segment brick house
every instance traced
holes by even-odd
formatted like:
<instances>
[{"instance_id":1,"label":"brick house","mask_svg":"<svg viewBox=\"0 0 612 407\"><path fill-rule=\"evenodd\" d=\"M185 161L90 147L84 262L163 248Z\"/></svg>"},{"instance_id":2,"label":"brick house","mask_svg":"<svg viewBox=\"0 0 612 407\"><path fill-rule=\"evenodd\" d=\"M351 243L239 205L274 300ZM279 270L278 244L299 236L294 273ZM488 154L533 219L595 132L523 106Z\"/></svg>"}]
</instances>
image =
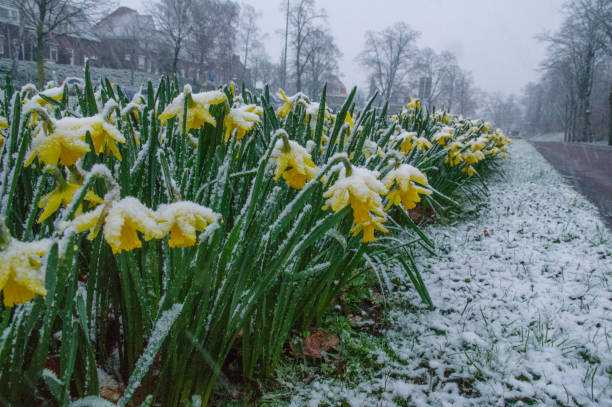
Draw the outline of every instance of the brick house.
<instances>
[{"instance_id":1,"label":"brick house","mask_svg":"<svg viewBox=\"0 0 612 407\"><path fill-rule=\"evenodd\" d=\"M100 47L100 40L94 33L83 12L77 22L68 24L60 28L52 39L48 40L45 45L44 56L46 60L59 64L74 65L82 65L87 57L93 65L99 65L99 58L98 51ZM34 36L34 28L27 25L22 29L22 35L20 39L20 17L19 9L14 6L14 2L10 0L0 0L0 57L30 61L35 60L35 50L36 44Z\"/></svg>"}]
</instances>

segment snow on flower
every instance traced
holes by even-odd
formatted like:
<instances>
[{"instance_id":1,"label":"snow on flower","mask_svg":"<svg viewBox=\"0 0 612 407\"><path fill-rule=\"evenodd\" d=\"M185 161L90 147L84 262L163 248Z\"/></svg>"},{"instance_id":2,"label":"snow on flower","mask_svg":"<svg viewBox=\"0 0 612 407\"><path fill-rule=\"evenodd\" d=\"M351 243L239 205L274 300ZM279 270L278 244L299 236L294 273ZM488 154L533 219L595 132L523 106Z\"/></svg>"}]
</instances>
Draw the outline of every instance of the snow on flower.
<instances>
[{"instance_id":1,"label":"snow on flower","mask_svg":"<svg viewBox=\"0 0 612 407\"><path fill-rule=\"evenodd\" d=\"M158 220L163 228L165 233L170 233L170 238L167 244L171 247L187 247L196 244L196 232L201 232L205 230L209 224L215 223L219 221L220 215L208 208L189 201L182 201L174 203L160 206L156 212Z\"/></svg>"},{"instance_id":2,"label":"snow on flower","mask_svg":"<svg viewBox=\"0 0 612 407\"><path fill-rule=\"evenodd\" d=\"M187 105L186 126L186 130L197 129L201 127L206 123L216 126L216 120L210 113L208 109L211 104L219 104L226 101L226 97L224 93L220 91L211 91L192 94L190 86L186 84L184 92L175 97L159 116L159 118L163 123L173 117L178 116L180 124L183 125L183 115L186 96L188 99Z\"/></svg>"},{"instance_id":3,"label":"snow on flower","mask_svg":"<svg viewBox=\"0 0 612 407\"><path fill-rule=\"evenodd\" d=\"M37 222L41 223L59 209L60 205L67 207L72 201L77 190L78 190L83 186L78 184L64 182L60 182L56 188L48 194L41 198L38 207L44 209ZM90 189L85 195L84 199L95 205L103 203L103 200ZM77 214L81 212L81 204L77 210Z\"/></svg>"},{"instance_id":4,"label":"snow on flower","mask_svg":"<svg viewBox=\"0 0 612 407\"><path fill-rule=\"evenodd\" d=\"M429 186L427 178L419 169L407 164L402 164L397 168L390 171L383 179L383 183L390 191L387 197L389 202L384 210L388 210L392 205L402 205L405 210L413 209L421 199L419 194L432 194L432 191L424 187L415 184L415 182L425 186Z\"/></svg>"},{"instance_id":5,"label":"snow on flower","mask_svg":"<svg viewBox=\"0 0 612 407\"><path fill-rule=\"evenodd\" d=\"M362 224L361 229L364 230L364 242L368 241L369 236L365 234L381 223L383 221L377 221L370 212L380 216L383 220L387 218L383 208L381 195L387 194L387 189L383 183L377 179L378 172L359 167L353 166L347 176L347 168L341 168L338 180L325 192L324 197L327 198L325 209L329 207L336 212L350 204L353 211L353 220L355 225Z\"/></svg>"},{"instance_id":6,"label":"snow on flower","mask_svg":"<svg viewBox=\"0 0 612 407\"><path fill-rule=\"evenodd\" d=\"M293 140L286 140L283 138L279 138L276 143L271 155L276 164L275 181L282 175L289 186L298 190L303 188L306 182L315 178L319 171L318 167L314 163L310 155L306 149Z\"/></svg>"},{"instance_id":7,"label":"snow on flower","mask_svg":"<svg viewBox=\"0 0 612 407\"><path fill-rule=\"evenodd\" d=\"M22 242L11 237L5 250L0 251L0 289L3 293L3 300L4 306L11 307L17 304L23 304L33 299L36 294L41 295L46 295L43 272L41 271L42 259L46 254L50 246L51 241L46 239L32 242Z\"/></svg>"},{"instance_id":8,"label":"snow on flower","mask_svg":"<svg viewBox=\"0 0 612 407\"><path fill-rule=\"evenodd\" d=\"M25 166L29 166L37 155L43 163L49 165L56 165L60 164L66 166L72 165L86 153L90 151L90 147L85 140L85 135L89 127L84 119L78 118L66 117L56 121L54 119L50 126L50 134L47 134L47 129L44 123L39 123L36 129L36 133L31 143L30 150L26 159Z\"/></svg>"},{"instance_id":9,"label":"snow on flower","mask_svg":"<svg viewBox=\"0 0 612 407\"><path fill-rule=\"evenodd\" d=\"M94 210L81 215L74 219L73 224L79 233L90 229L89 240L95 238L97 234L96 226L103 221L104 225L104 238L111 247L114 254L142 247L142 243L139 238L137 232L142 233L146 241L156 238L160 239L165 235L164 230L158 223L155 213L133 197L127 197L110 204L110 208L105 215L104 206L99 206Z\"/></svg>"},{"instance_id":10,"label":"snow on flower","mask_svg":"<svg viewBox=\"0 0 612 407\"><path fill-rule=\"evenodd\" d=\"M260 107L253 104L231 108L229 113L224 117L225 137L225 141L229 140L234 129L237 129L236 136L236 140L239 141L243 138L247 131L253 129L254 125L261 122L260 116L263 114L263 109Z\"/></svg>"}]
</instances>

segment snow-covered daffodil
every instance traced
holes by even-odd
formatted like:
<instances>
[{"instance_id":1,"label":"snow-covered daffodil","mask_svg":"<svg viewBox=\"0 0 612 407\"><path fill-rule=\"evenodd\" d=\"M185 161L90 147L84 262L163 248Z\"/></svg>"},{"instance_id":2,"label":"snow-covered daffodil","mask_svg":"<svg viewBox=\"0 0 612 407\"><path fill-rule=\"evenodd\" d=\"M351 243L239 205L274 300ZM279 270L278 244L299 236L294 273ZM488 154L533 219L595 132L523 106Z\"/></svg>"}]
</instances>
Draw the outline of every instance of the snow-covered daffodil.
<instances>
[{"instance_id":1,"label":"snow-covered daffodil","mask_svg":"<svg viewBox=\"0 0 612 407\"><path fill-rule=\"evenodd\" d=\"M432 194L432 191L424 187L418 186L415 182L425 186L429 185L426 175L416 168L407 164L401 164L398 168L391 170L383 179L383 183L390 191L387 196L388 202L385 210L389 209L392 205L402 205L405 210L413 209L421 199L419 194Z\"/></svg>"},{"instance_id":2,"label":"snow-covered daffodil","mask_svg":"<svg viewBox=\"0 0 612 407\"><path fill-rule=\"evenodd\" d=\"M276 163L275 180L282 176L290 187L300 190L304 188L306 182L315 178L319 171L318 167L314 163L310 155L306 149L293 140L287 140L285 135L278 139L272 152L271 157Z\"/></svg>"},{"instance_id":3,"label":"snow-covered daffodil","mask_svg":"<svg viewBox=\"0 0 612 407\"><path fill-rule=\"evenodd\" d=\"M95 116L90 124L90 133L94 148L95 153L99 154L103 152L111 152L120 162L122 159L121 155L117 147L116 143L125 143L126 141L124 137L117 128L99 116Z\"/></svg>"},{"instance_id":4,"label":"snow-covered daffodil","mask_svg":"<svg viewBox=\"0 0 612 407\"><path fill-rule=\"evenodd\" d=\"M412 132L402 131L398 137L402 140L401 144L400 145L400 149L404 154L408 154L414 147L413 141L414 142L415 142L417 138L417 134L416 132Z\"/></svg>"},{"instance_id":5,"label":"snow-covered daffodil","mask_svg":"<svg viewBox=\"0 0 612 407\"><path fill-rule=\"evenodd\" d=\"M188 98L187 107L186 122L185 126L187 131L200 128L206 123L216 126L216 120L210 113L208 109L211 104L219 104L226 101L226 95L220 91L211 91L192 94L190 85L186 85L184 92L175 97L159 116L159 119L164 123L172 117L178 116L180 124L183 125L183 115L185 103L185 98Z\"/></svg>"},{"instance_id":6,"label":"snow-covered daffodil","mask_svg":"<svg viewBox=\"0 0 612 407\"><path fill-rule=\"evenodd\" d=\"M90 147L85 140L85 134L90 129L87 125L86 119L66 117L56 121L54 119L47 130L46 124L42 121L37 127L36 134L32 140L29 152L26 159L25 166L29 166L37 155L44 164L57 166L59 164L66 166L73 165L86 153L90 151Z\"/></svg>"},{"instance_id":7,"label":"snow-covered daffodil","mask_svg":"<svg viewBox=\"0 0 612 407\"><path fill-rule=\"evenodd\" d=\"M170 232L170 237L167 244L171 247L189 247L195 244L197 239L196 232L201 232L205 230L209 224L218 222L220 216L209 208L187 201L183 201L160 206L156 211L158 220L166 233Z\"/></svg>"},{"instance_id":8,"label":"snow-covered daffodil","mask_svg":"<svg viewBox=\"0 0 612 407\"><path fill-rule=\"evenodd\" d=\"M380 231L384 233L388 233L388 230L382 225L386 220L385 218L373 216L373 217L365 222L355 224L351 229L350 232L355 236L362 232L363 232L362 242L365 243L375 241L374 231L376 230Z\"/></svg>"},{"instance_id":9,"label":"snow-covered daffodil","mask_svg":"<svg viewBox=\"0 0 612 407\"><path fill-rule=\"evenodd\" d=\"M416 138L414 141L415 145L421 150L424 151L432 147L432 143L426 138L423 136Z\"/></svg>"},{"instance_id":10,"label":"snow-covered daffodil","mask_svg":"<svg viewBox=\"0 0 612 407\"><path fill-rule=\"evenodd\" d=\"M236 140L239 141L243 138L247 131L253 129L255 123L261 122L260 116L264 113L261 107L252 104L250 105L245 105L237 107L232 107L224 119L225 137L225 141L228 141L234 129L237 129L236 136Z\"/></svg>"},{"instance_id":11,"label":"snow-covered daffodil","mask_svg":"<svg viewBox=\"0 0 612 407\"><path fill-rule=\"evenodd\" d=\"M97 233L96 227L100 221L104 223L103 231L105 240L111 247L114 254L142 247L142 243L137 232L143 233L145 241L162 238L165 234L164 228L159 224L155 213L133 197L127 197L117 201L110 203L110 208L105 212L105 206L99 206L92 211L82 214L74 219L73 223L78 233L88 230L94 233L89 234L88 239L94 239Z\"/></svg>"},{"instance_id":12,"label":"snow-covered daffodil","mask_svg":"<svg viewBox=\"0 0 612 407\"><path fill-rule=\"evenodd\" d=\"M5 307L11 307L17 304L23 304L33 299L36 294L45 296L47 292L44 285L44 276L41 267L43 263L42 258L46 255L51 243L49 240L43 240L31 242L22 242L13 238L8 238L10 239L4 250L0 251L0 289L3 294L3 302Z\"/></svg>"},{"instance_id":13,"label":"snow-covered daffodil","mask_svg":"<svg viewBox=\"0 0 612 407\"><path fill-rule=\"evenodd\" d=\"M63 182L59 182L57 187L50 193L42 197L39 203L39 208L44 208L44 209L37 222L41 223L59 209L60 205L67 207L72 201L77 190L83 186L81 185L71 183ZM85 195L84 199L95 205L103 203L103 199L98 196L90 189ZM77 214L81 212L81 207L78 208Z\"/></svg>"},{"instance_id":14,"label":"snow-covered daffodil","mask_svg":"<svg viewBox=\"0 0 612 407\"><path fill-rule=\"evenodd\" d=\"M375 220L372 213L380 216L381 218L386 219L382 204L382 195L387 194L387 189L381 181L377 179L379 173L365 168L351 166L349 175L347 173L349 169L345 167L340 170L339 179L325 192L324 197L327 198L325 209L329 207L334 211L338 211L350 204L353 211L353 221L355 225L364 224ZM379 225L382 221L369 224L373 229L377 223ZM362 228L365 234L366 229ZM364 234L364 242L366 237Z\"/></svg>"}]
</instances>

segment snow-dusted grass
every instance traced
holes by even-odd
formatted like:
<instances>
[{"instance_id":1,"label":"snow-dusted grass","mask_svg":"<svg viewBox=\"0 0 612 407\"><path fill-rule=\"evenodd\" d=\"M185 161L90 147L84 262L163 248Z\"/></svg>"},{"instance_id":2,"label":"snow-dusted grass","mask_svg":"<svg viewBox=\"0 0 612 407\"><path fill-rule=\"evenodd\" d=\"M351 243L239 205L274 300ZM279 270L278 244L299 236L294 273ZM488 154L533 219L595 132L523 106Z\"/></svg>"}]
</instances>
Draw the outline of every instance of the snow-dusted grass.
<instances>
[{"instance_id":1,"label":"snow-dusted grass","mask_svg":"<svg viewBox=\"0 0 612 407\"><path fill-rule=\"evenodd\" d=\"M453 224L431 226L425 230L437 243L437 258L422 253L417 257L424 279L437 308L432 312L423 307L415 313L406 308L421 302L412 288L396 293L390 313L391 327L384 335L387 346L371 352L375 368L361 374L367 380L356 383L334 379L317 379L309 383L286 383L285 391L293 394L291 405L349 405L353 406L434 405L588 405L612 406L612 235L598 218L595 208L575 192L527 142L515 139L509 159L502 165L505 172L491 179L489 201ZM390 269L388 273L400 275L402 271Z\"/></svg>"}]
</instances>

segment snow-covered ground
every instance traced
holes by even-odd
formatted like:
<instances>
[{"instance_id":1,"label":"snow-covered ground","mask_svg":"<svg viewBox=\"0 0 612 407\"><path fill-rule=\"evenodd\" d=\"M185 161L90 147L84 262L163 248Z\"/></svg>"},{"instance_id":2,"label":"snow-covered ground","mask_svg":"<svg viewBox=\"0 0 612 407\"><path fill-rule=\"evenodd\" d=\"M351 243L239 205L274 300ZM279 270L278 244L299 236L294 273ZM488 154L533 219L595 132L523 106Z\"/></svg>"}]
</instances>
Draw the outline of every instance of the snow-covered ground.
<instances>
[{"instance_id":1,"label":"snow-covered ground","mask_svg":"<svg viewBox=\"0 0 612 407\"><path fill-rule=\"evenodd\" d=\"M438 257L421 254L417 260L437 310L412 312L397 308L391 311L392 327L386 333L391 348L372 354L379 367L362 383L351 385L331 379L318 379L309 384L287 383L287 390L295 393L290 403L295 406L310 405L391 406L398 405L430 406L578 405L612 406L612 233L604 228L594 207L570 187L563 179L525 140L514 140L509 158L503 164L504 172L490 180L490 198L478 211L453 225L436 225L425 230L436 242ZM413 289L397 293L396 303L421 304Z\"/></svg>"}]
</instances>

